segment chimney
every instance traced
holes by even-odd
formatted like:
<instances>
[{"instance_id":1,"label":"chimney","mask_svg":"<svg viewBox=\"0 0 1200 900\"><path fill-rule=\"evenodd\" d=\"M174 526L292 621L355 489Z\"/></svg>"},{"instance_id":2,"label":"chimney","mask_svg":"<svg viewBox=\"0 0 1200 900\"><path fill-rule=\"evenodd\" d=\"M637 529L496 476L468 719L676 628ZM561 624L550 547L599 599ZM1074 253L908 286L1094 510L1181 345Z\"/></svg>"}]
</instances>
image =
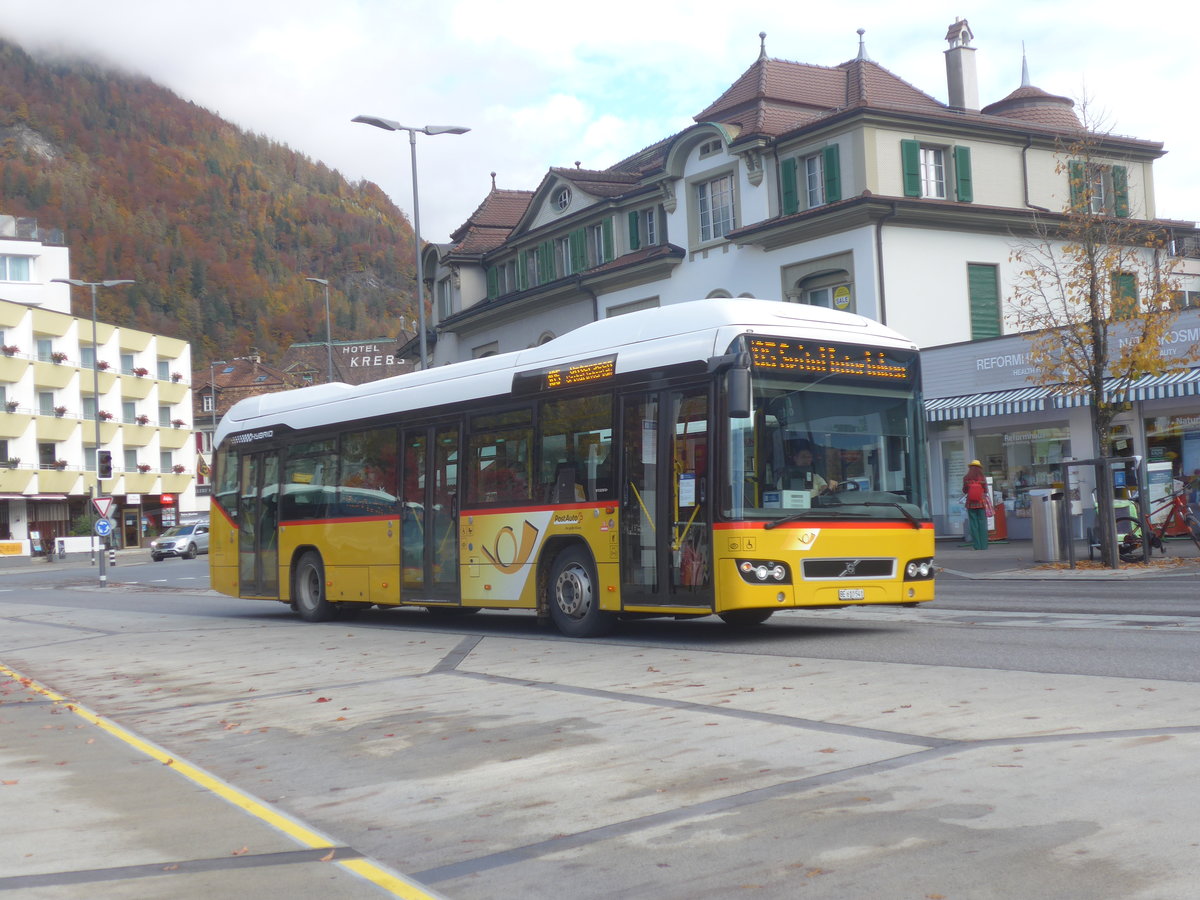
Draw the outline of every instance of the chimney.
<instances>
[{"instance_id":1,"label":"chimney","mask_svg":"<svg viewBox=\"0 0 1200 900\"><path fill-rule=\"evenodd\" d=\"M965 19L957 18L947 31L946 39L950 46L945 52L948 88L949 106L954 109L979 111L978 83L974 48L969 45L973 35Z\"/></svg>"}]
</instances>

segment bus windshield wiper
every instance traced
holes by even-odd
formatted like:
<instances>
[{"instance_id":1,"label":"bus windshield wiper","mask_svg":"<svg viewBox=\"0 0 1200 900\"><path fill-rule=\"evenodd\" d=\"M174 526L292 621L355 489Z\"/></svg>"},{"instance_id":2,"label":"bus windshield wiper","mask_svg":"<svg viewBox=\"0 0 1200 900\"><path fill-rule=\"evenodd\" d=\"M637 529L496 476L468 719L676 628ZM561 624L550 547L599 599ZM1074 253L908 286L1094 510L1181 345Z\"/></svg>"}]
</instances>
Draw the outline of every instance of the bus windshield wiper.
<instances>
[{"instance_id":1,"label":"bus windshield wiper","mask_svg":"<svg viewBox=\"0 0 1200 900\"><path fill-rule=\"evenodd\" d=\"M855 504L870 507L885 507L894 508L900 511L911 524L914 529L921 529L921 522L915 517L901 504L897 502L865 501L860 504Z\"/></svg>"},{"instance_id":2,"label":"bus windshield wiper","mask_svg":"<svg viewBox=\"0 0 1200 900\"><path fill-rule=\"evenodd\" d=\"M805 509L776 520L772 520L764 524L764 528L769 530L789 523L813 516L830 516L830 511L826 506ZM835 518L848 517L865 517L866 513L848 513L838 509ZM830 505L843 506L847 504L836 503Z\"/></svg>"}]
</instances>

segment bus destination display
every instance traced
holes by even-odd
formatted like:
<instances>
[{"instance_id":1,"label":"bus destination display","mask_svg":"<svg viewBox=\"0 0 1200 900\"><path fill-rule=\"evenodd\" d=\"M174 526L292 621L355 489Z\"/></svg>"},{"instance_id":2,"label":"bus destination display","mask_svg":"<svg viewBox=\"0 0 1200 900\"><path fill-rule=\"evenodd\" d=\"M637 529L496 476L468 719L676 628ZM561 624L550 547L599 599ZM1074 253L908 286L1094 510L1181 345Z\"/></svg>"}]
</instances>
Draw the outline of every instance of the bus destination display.
<instances>
[{"instance_id":1,"label":"bus destination display","mask_svg":"<svg viewBox=\"0 0 1200 900\"><path fill-rule=\"evenodd\" d=\"M802 342L788 339L751 337L747 339L754 369L761 370L775 370L815 377L830 376L844 376L860 382L889 382L906 384L912 381L914 371L911 364L914 354L906 352L867 346L834 344L825 342Z\"/></svg>"},{"instance_id":2,"label":"bus destination display","mask_svg":"<svg viewBox=\"0 0 1200 900\"><path fill-rule=\"evenodd\" d=\"M611 379L615 374L616 355L588 360L549 369L519 373L514 376L514 391L549 390L562 389Z\"/></svg>"}]
</instances>

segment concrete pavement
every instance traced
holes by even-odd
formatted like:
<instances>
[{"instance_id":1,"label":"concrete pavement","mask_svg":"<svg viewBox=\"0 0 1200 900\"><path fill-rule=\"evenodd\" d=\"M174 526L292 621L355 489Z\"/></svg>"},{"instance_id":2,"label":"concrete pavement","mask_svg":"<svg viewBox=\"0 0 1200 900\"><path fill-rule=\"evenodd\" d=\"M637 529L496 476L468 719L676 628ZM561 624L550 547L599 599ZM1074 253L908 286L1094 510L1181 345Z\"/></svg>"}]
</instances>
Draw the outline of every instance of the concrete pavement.
<instances>
[{"instance_id":1,"label":"concrete pavement","mask_svg":"<svg viewBox=\"0 0 1200 900\"><path fill-rule=\"evenodd\" d=\"M954 577L972 579L1045 580L1071 580L1075 581L1195 576L1200 574L1200 550L1190 538L1170 538L1165 541L1165 553L1155 550L1148 564L1122 564L1116 571L1102 564L1097 553L1095 561L1089 561L1087 542L1078 541L1074 543L1076 566L1072 569L1064 557L1056 562L1038 560L1032 540L991 542L986 550L976 551L956 538L944 538L936 541L935 564L939 570L939 577Z\"/></svg>"}]
</instances>

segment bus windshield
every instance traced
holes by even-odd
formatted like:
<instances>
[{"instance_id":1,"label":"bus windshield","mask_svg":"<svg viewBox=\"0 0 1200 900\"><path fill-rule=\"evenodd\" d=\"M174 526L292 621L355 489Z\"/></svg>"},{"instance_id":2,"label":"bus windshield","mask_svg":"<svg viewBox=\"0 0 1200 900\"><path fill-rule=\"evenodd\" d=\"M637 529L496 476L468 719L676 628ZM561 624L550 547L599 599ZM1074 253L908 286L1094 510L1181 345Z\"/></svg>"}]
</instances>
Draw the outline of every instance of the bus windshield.
<instances>
[{"instance_id":1,"label":"bus windshield","mask_svg":"<svg viewBox=\"0 0 1200 900\"><path fill-rule=\"evenodd\" d=\"M926 472L923 463L923 427L917 395L909 388L887 385L844 384L835 375L814 381L797 379L786 373L755 371L753 379L753 409L751 417L730 419L726 514L731 519L895 519L916 524L930 515Z\"/></svg>"}]
</instances>

